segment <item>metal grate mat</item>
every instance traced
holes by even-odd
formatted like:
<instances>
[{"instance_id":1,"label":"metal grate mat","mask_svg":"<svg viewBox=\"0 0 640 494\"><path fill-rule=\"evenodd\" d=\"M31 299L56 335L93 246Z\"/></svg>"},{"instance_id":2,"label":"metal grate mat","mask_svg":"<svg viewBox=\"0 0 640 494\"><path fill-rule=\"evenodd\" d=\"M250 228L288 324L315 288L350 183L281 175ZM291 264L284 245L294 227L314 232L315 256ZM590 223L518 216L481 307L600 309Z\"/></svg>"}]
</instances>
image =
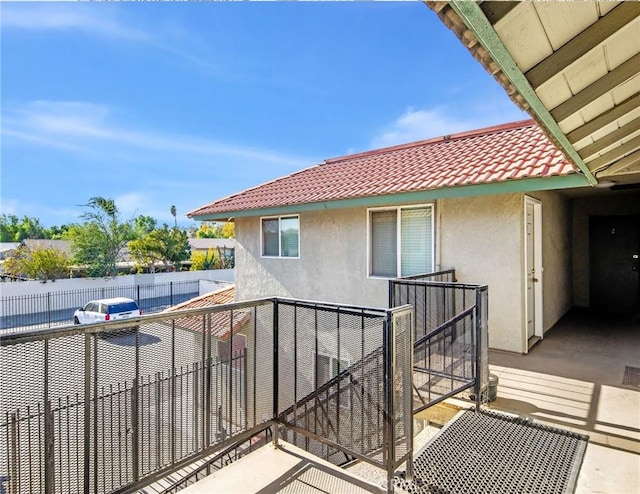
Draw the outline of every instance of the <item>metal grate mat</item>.
<instances>
[{"instance_id":1,"label":"metal grate mat","mask_svg":"<svg viewBox=\"0 0 640 494\"><path fill-rule=\"evenodd\" d=\"M406 472L401 472L395 476L395 486L412 494L545 493L573 493L588 441L586 436L518 417L507 416L493 412L464 411L436 434L414 458L414 482L406 481Z\"/></svg>"}]
</instances>

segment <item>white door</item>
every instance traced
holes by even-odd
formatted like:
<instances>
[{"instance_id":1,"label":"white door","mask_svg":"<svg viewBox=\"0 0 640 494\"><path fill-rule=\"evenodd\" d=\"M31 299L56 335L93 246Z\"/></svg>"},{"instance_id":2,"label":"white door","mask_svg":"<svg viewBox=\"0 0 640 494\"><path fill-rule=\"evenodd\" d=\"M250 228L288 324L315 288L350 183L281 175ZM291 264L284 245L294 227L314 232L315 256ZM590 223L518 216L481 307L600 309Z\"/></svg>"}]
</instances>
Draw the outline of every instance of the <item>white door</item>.
<instances>
[{"instance_id":1,"label":"white door","mask_svg":"<svg viewBox=\"0 0 640 494\"><path fill-rule=\"evenodd\" d=\"M525 199L525 280L526 298L525 302L526 336L528 340L534 336L542 336L541 325L542 324L541 317L542 312L541 299L542 290L541 277L542 273L541 262L541 203L531 198L527 197Z\"/></svg>"}]
</instances>

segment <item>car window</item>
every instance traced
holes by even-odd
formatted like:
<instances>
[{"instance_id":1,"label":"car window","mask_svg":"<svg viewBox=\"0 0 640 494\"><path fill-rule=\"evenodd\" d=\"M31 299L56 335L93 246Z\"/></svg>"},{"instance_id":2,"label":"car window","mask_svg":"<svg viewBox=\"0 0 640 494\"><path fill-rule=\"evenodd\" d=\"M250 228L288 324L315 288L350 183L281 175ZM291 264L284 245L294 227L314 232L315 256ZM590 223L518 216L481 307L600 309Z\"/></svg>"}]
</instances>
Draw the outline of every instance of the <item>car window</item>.
<instances>
[{"instance_id":1,"label":"car window","mask_svg":"<svg viewBox=\"0 0 640 494\"><path fill-rule=\"evenodd\" d=\"M99 306L99 312L102 314L106 314L107 312L107 308L106 304L100 303Z\"/></svg>"},{"instance_id":2,"label":"car window","mask_svg":"<svg viewBox=\"0 0 640 494\"><path fill-rule=\"evenodd\" d=\"M138 310L138 305L134 302L128 302L124 303L114 304L109 306L109 314L119 313L124 312L129 312Z\"/></svg>"},{"instance_id":3,"label":"car window","mask_svg":"<svg viewBox=\"0 0 640 494\"><path fill-rule=\"evenodd\" d=\"M85 311L94 312L96 311L95 305L96 305L95 303L91 302L85 306Z\"/></svg>"}]
</instances>

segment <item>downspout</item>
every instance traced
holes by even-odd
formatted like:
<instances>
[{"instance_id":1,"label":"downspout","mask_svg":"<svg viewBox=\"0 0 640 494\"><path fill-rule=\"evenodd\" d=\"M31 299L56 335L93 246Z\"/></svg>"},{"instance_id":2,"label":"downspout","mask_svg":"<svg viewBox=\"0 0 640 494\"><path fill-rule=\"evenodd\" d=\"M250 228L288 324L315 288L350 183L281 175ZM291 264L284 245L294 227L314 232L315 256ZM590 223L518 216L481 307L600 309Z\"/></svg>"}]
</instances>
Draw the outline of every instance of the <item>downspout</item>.
<instances>
[{"instance_id":1,"label":"downspout","mask_svg":"<svg viewBox=\"0 0 640 494\"><path fill-rule=\"evenodd\" d=\"M580 169L591 185L597 184L597 180L574 148L533 89L507 49L498 36L493 27L482 11L478 2L465 0L451 0L450 5L458 16L490 55L493 60L528 104L539 120L553 136L555 140L565 153Z\"/></svg>"}]
</instances>

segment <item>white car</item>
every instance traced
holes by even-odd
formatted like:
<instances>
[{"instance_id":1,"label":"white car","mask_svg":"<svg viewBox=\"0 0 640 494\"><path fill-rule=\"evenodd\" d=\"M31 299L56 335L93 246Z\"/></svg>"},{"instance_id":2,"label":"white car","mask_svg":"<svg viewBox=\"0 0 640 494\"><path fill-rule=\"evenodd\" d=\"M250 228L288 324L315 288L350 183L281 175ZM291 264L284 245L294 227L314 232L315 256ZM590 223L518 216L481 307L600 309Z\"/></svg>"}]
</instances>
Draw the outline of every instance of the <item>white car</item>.
<instances>
[{"instance_id":1,"label":"white car","mask_svg":"<svg viewBox=\"0 0 640 494\"><path fill-rule=\"evenodd\" d=\"M122 320L139 317L142 313L137 304L133 299L121 297L116 298L102 299L90 301L82 308L75 311L73 320L75 324L89 324L107 321Z\"/></svg>"}]
</instances>

